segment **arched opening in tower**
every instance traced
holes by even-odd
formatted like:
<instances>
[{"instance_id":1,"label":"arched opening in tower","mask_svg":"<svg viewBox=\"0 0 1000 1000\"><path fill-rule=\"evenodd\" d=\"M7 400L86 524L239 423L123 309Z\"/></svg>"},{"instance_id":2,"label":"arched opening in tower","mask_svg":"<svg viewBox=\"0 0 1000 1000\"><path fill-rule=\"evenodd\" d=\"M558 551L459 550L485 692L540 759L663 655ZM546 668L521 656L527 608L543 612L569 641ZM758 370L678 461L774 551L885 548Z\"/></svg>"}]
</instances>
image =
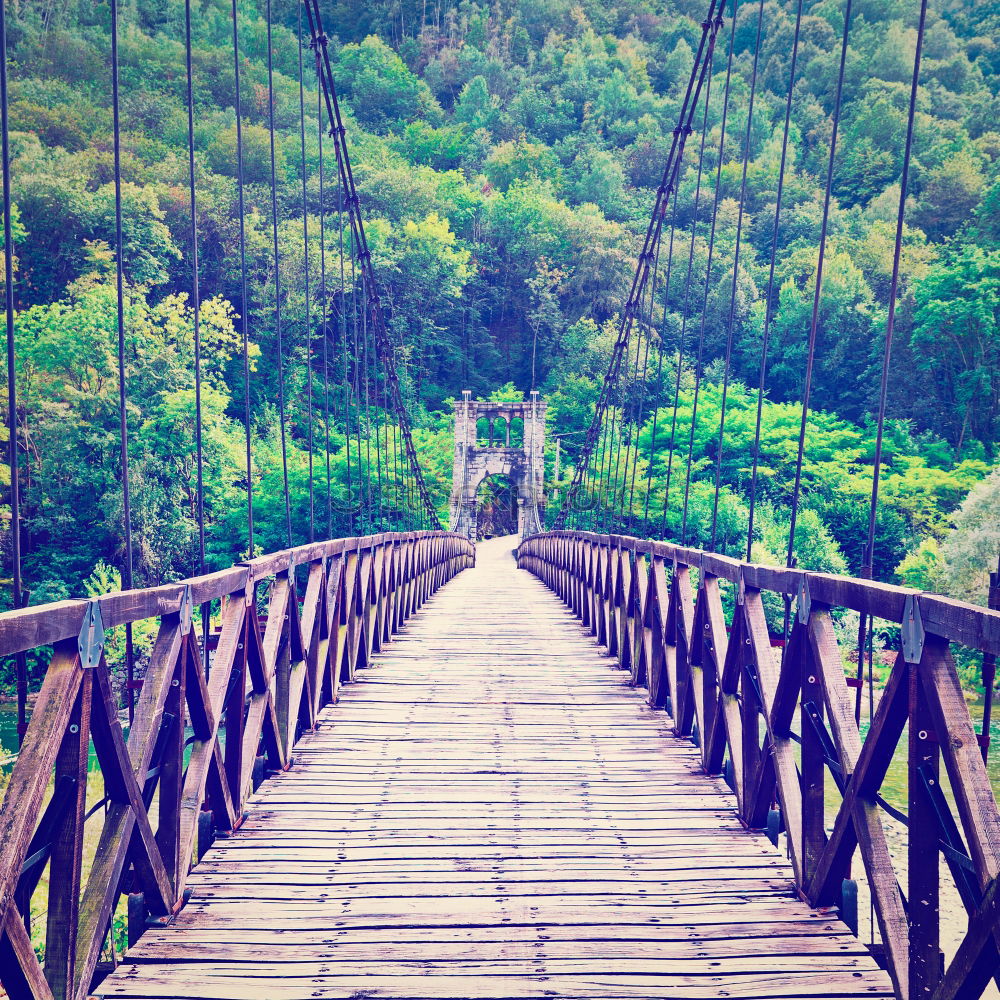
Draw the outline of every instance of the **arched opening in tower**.
<instances>
[{"instance_id":1,"label":"arched opening in tower","mask_svg":"<svg viewBox=\"0 0 1000 1000\"><path fill-rule=\"evenodd\" d=\"M484 539L515 534L518 529L518 514L517 491L509 476L502 474L495 474L484 477L477 490L477 538Z\"/></svg>"}]
</instances>

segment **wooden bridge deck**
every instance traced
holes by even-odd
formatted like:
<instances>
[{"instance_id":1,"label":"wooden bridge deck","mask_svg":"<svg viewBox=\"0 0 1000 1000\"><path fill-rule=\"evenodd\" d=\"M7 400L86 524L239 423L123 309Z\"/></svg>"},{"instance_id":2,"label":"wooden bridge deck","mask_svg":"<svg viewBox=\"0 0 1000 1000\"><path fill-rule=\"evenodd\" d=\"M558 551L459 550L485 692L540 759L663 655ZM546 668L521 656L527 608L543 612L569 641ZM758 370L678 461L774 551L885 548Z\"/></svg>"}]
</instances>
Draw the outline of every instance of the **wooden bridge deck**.
<instances>
[{"instance_id":1,"label":"wooden bridge deck","mask_svg":"<svg viewBox=\"0 0 1000 1000\"><path fill-rule=\"evenodd\" d=\"M699 774L696 750L668 734L668 717L647 707L554 595L532 576L514 568L508 539L480 544L478 563L436 594L387 650L297 747L293 769L268 781L252 800L249 819L237 836L216 843L192 875L193 897L170 927L149 930L98 992L100 997L267 998L656 998L892 996L889 979L832 914L816 913L794 898L789 865L764 837L741 829L726 785Z\"/></svg>"}]
</instances>

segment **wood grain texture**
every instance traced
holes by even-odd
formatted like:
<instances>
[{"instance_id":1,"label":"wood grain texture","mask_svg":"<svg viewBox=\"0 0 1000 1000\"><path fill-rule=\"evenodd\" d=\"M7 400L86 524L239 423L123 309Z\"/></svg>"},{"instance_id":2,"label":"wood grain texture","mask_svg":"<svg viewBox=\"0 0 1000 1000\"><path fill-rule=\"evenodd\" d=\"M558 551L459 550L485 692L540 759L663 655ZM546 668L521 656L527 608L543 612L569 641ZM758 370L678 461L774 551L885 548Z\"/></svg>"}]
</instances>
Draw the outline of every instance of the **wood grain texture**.
<instances>
[{"instance_id":1,"label":"wood grain texture","mask_svg":"<svg viewBox=\"0 0 1000 1000\"><path fill-rule=\"evenodd\" d=\"M656 998L893 996L889 979L829 911L812 910L793 896L791 867L763 836L742 830L725 783L701 774L699 750L674 736L672 719L649 705L615 661L599 653L590 633L537 578L514 567L510 539L480 544L476 564L441 589L320 716L318 730L299 740L292 769L266 782L248 804L249 817L236 835L216 843L188 879L192 899L169 927L150 929L95 994L100 997L339 998Z\"/></svg>"}]
</instances>

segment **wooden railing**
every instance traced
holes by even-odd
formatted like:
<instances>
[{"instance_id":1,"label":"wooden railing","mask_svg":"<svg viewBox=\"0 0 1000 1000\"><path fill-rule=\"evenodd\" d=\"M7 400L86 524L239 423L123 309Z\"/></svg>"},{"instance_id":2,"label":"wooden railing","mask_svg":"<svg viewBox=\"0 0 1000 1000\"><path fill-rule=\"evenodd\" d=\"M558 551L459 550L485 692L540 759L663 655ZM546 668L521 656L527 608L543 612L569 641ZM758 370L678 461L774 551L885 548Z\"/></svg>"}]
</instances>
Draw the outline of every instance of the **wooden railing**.
<instances>
[{"instance_id":1,"label":"wooden railing","mask_svg":"<svg viewBox=\"0 0 1000 1000\"><path fill-rule=\"evenodd\" d=\"M289 768L298 733L315 728L320 711L435 589L474 561L474 547L462 536L438 532L414 532L325 541L258 558L227 570L159 588L110 594L92 601L64 601L0 615L0 657L46 646L53 650L0 811L0 982L12 998L83 998L116 961L112 929L125 923L131 942L149 921L166 921L183 905L189 869L214 838L238 829L246 800L266 773ZM126 739L105 648L109 629L150 620L156 631ZM88 802L88 766L91 743L104 781L97 804ZM41 895L47 909L32 938L30 905ZM215 610L207 639L194 624L205 607ZM101 827L96 847L85 833L88 818ZM47 869L49 886L38 886Z\"/></svg>"},{"instance_id":2,"label":"wooden railing","mask_svg":"<svg viewBox=\"0 0 1000 1000\"><path fill-rule=\"evenodd\" d=\"M999 973L1000 907L1000 817L985 765L988 734L977 734L958 679L951 643L984 654L989 664L1000 650L1000 613L904 588L844 577L760 566L668 543L580 532L557 531L528 538L519 547L517 561L560 595L629 674L633 684L647 687L649 704L669 710L676 735L696 741L706 774L725 774L735 793L738 814L746 827L768 829L776 843L783 831L797 889L814 907L837 905L856 931L857 883L851 877L851 861L859 853L882 942L873 949L889 973L899 998L978 998ZM834 619L844 608L899 625L901 642L864 738L856 720L859 678L848 678ZM945 965L940 947L942 857L969 916L957 951ZM909 792L905 811L886 801L879 792L903 735ZM904 850L893 857L883 821L887 812L903 830ZM782 604L791 614L787 642L771 637L785 632ZM780 618L778 629L769 629L767 601Z\"/></svg>"}]
</instances>

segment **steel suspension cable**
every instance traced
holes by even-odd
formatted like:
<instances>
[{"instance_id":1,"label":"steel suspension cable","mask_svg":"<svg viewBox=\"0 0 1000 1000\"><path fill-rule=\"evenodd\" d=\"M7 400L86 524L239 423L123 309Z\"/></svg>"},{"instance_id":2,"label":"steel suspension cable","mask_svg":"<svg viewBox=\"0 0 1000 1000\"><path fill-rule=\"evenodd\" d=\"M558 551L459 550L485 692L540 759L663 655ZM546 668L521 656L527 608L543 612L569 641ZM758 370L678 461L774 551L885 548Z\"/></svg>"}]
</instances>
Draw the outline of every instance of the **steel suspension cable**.
<instances>
[{"instance_id":1,"label":"steel suspension cable","mask_svg":"<svg viewBox=\"0 0 1000 1000\"><path fill-rule=\"evenodd\" d=\"M671 223L668 244L668 256L664 290L664 301L657 357L656 393L647 469L643 518L648 532L649 513L652 484L652 479L659 414L663 387L663 369L664 351L673 260L673 255L676 226L677 204L677 188L675 188L671 213Z\"/></svg>"},{"instance_id":2,"label":"steel suspension cable","mask_svg":"<svg viewBox=\"0 0 1000 1000\"><path fill-rule=\"evenodd\" d=\"M320 289L322 301L321 313L323 337L322 359L323 365L324 417L324 439L326 474L326 492L327 538L333 538L331 443L330 428L331 418L329 364L329 305L326 262L326 210L322 112L322 92L319 80L320 70L317 64L317 117L318 167L320 246Z\"/></svg>"},{"instance_id":3,"label":"steel suspension cable","mask_svg":"<svg viewBox=\"0 0 1000 1000\"><path fill-rule=\"evenodd\" d=\"M619 384L622 357L627 349L637 301L641 303L653 246L658 246L662 231L664 208L677 185L687 139L692 131L691 123L696 112L702 87L706 89L706 112L711 89L711 72L716 36L722 25L721 13L713 17L714 3L708 18L702 24L702 39L689 82L678 125L673 130L674 139L648 227L646 244L640 257L629 301L626 305L618 339L591 426L584 443L583 452L556 524L560 526L564 511L574 498L580 468L589 465L589 452L599 439L601 443L601 456L596 483L602 493L606 492L604 484L605 457L610 488L612 453L620 448L620 441L614 435L618 415L612 405L610 429L604 417ZM599 506L601 501L595 493L594 518L604 524L605 518ZM615 443L610 449L607 444L614 438Z\"/></svg>"},{"instance_id":4,"label":"steel suspension cable","mask_svg":"<svg viewBox=\"0 0 1000 1000\"><path fill-rule=\"evenodd\" d=\"M879 500L880 471L883 449L888 387L888 376L891 359L897 295L899 281L906 202L912 154L916 103L918 95L921 61L927 11L927 0L921 0L908 109L907 128L900 182L900 192L896 220L893 263L890 283L884 347L882 362L872 485L862 577L873 578L876 523ZM863 653L866 645L866 630L871 640L873 622L870 615L862 615L859 626L858 653L858 681L862 678ZM868 677L870 718L873 717L872 652L869 642ZM859 682L856 691L855 718L860 722L862 687ZM991 700L992 692L987 689L987 705ZM988 723L983 729L988 733Z\"/></svg>"},{"instance_id":5,"label":"steel suspension cable","mask_svg":"<svg viewBox=\"0 0 1000 1000\"><path fill-rule=\"evenodd\" d=\"M375 514L375 501L373 497L372 466L372 427L371 384L374 362L370 341L369 318L367 308L361 311L362 335L363 380L364 390L366 483L368 489L367 506L367 517L370 530L376 526ZM367 300L369 293L366 273L362 269L361 277L362 301Z\"/></svg>"},{"instance_id":6,"label":"steel suspension cable","mask_svg":"<svg viewBox=\"0 0 1000 1000\"><path fill-rule=\"evenodd\" d=\"M760 0L754 49L742 163L742 168L731 291L728 316L719 430L710 543L709 550L715 551L716 543L726 416L734 336L735 313L744 215L745 211L748 169L752 137L753 119L763 22L764 0Z\"/></svg>"},{"instance_id":7,"label":"steel suspension cable","mask_svg":"<svg viewBox=\"0 0 1000 1000\"><path fill-rule=\"evenodd\" d=\"M128 443L126 367L125 361L124 274L123 251L124 247L122 197L120 99L119 76L119 0L111 0L111 33L114 189L116 246L115 257L116 293L117 344L120 457L122 484L124 559L122 578L123 589L130 590L133 586L133 557L130 491L130 469ZM132 627L130 622L126 627L126 676L128 713L131 722L134 712L134 661Z\"/></svg>"},{"instance_id":8,"label":"steel suspension cable","mask_svg":"<svg viewBox=\"0 0 1000 1000\"><path fill-rule=\"evenodd\" d=\"M191 205L190 231L192 267L192 307L194 346L195 405L196 417L195 434L197 463L198 564L200 574L205 572L204 474L202 399L201 341L200 328L200 298L196 180L194 146L194 110L191 21L191 0L185 0L185 52L186 74L188 169L189 197Z\"/></svg>"},{"instance_id":9,"label":"steel suspension cable","mask_svg":"<svg viewBox=\"0 0 1000 1000\"><path fill-rule=\"evenodd\" d=\"M381 463L379 451L379 404L378 360L373 331L367 311L363 315L365 330L366 366L366 442L371 510L369 514L373 532L381 531L382 507L382 486ZM373 447L374 453L375 478L372 480L372 461ZM365 279L363 274L361 284L365 287Z\"/></svg>"},{"instance_id":10,"label":"steel suspension cable","mask_svg":"<svg viewBox=\"0 0 1000 1000\"><path fill-rule=\"evenodd\" d=\"M394 523L393 503L394 487L390 459L391 450L390 439L390 419L389 410L387 360L383 355L380 359L381 369L380 375L383 387L382 438L380 449L383 455L385 474L385 496L383 504L383 515L386 519L387 527L391 528ZM386 508L391 512L387 517L385 513Z\"/></svg>"},{"instance_id":11,"label":"steel suspension cable","mask_svg":"<svg viewBox=\"0 0 1000 1000\"><path fill-rule=\"evenodd\" d=\"M364 414L364 440L365 468L363 481L367 491L364 501L364 513L369 531L373 526L371 441L370 391L369 376L370 367L369 352L368 319L367 309L361 308L359 320L361 331L361 347L359 380L359 397L359 463L360 459L361 432L360 411L362 399ZM366 274L362 269L360 277L362 303L367 299Z\"/></svg>"},{"instance_id":12,"label":"steel suspension cable","mask_svg":"<svg viewBox=\"0 0 1000 1000\"><path fill-rule=\"evenodd\" d=\"M291 548L292 542L291 513L288 464L285 387L285 373L281 305L280 255L278 229L274 88L273 67L272 0L266 0L265 15L266 20L268 121L269 126L271 224L274 265L274 310L276 342L278 359L278 391L280 438L284 499L286 544Z\"/></svg>"},{"instance_id":13,"label":"steel suspension cable","mask_svg":"<svg viewBox=\"0 0 1000 1000\"><path fill-rule=\"evenodd\" d=\"M244 381L244 407L248 558L254 558L255 532L253 512L253 487L251 405L250 394L249 327L249 306L246 251L245 198L239 33L238 24L238 0L232 0L232 36L235 86L234 91L236 130L236 170L239 222L240 275L242 350Z\"/></svg>"},{"instance_id":14,"label":"steel suspension cable","mask_svg":"<svg viewBox=\"0 0 1000 1000\"><path fill-rule=\"evenodd\" d=\"M650 287L649 318L646 326L647 334L643 339L644 352L642 374L638 380L639 393L637 403L637 413L635 423L635 442L633 447L631 480L629 490L628 517L625 523L625 529L631 531L634 524L634 497L639 458L639 435L642 430L645 399L648 389L648 364L653 333L655 332L654 321L655 299L662 239L657 242L651 279L649 283Z\"/></svg>"},{"instance_id":15,"label":"steel suspension cable","mask_svg":"<svg viewBox=\"0 0 1000 1000\"><path fill-rule=\"evenodd\" d=\"M357 276L353 246L349 249L351 270L350 280L351 284L351 329L352 333L351 382L350 392L355 406L355 453L357 461L358 517L359 530L364 533L367 523L366 519L367 511L365 492L366 477L362 467L361 420L361 356L358 337L359 317L357 306Z\"/></svg>"},{"instance_id":16,"label":"steel suspension cable","mask_svg":"<svg viewBox=\"0 0 1000 1000\"><path fill-rule=\"evenodd\" d=\"M695 364L695 378L692 402L692 411L688 447L681 531L681 545L686 544L690 493L694 448L703 365L708 303L711 285L711 277L720 201L722 168L724 157L732 68L739 0L733 0L733 11L723 97L723 107L711 226L710 230L699 336Z\"/></svg>"},{"instance_id":17,"label":"steel suspension cable","mask_svg":"<svg viewBox=\"0 0 1000 1000\"><path fill-rule=\"evenodd\" d=\"M615 488L613 496L618 495L620 481L620 496L617 505L620 530L625 530L625 484L628 478L629 454L633 449L632 438L634 430L634 423L632 419L627 420L638 385L639 375L639 357L644 339L642 335L642 323L645 301L645 287L637 306L638 324L633 324L630 337L635 336L635 354L634 363L630 361L631 353L630 344L626 343L625 360L625 369L623 385L620 389L620 417L622 434L617 437L615 472ZM653 264L647 286L655 282L655 273L658 262L661 242L658 238L653 251ZM623 449L625 454L625 468L621 471L621 459ZM624 440L627 425L629 429L628 441ZM619 482L619 471L624 472ZM611 522L614 523L612 510Z\"/></svg>"},{"instance_id":18,"label":"steel suspension cable","mask_svg":"<svg viewBox=\"0 0 1000 1000\"><path fill-rule=\"evenodd\" d=\"M662 224L662 203L669 199L678 175L680 155L692 130L691 124L711 60L717 33L723 23L717 0L711 0L707 17L702 23L702 33L671 144L630 292L622 316L609 370L605 377L600 396L577 463L571 485L556 521L556 527L562 527L600 434L604 413L612 387L612 380L616 377L642 292L649 275L653 248L660 235Z\"/></svg>"},{"instance_id":19,"label":"steel suspension cable","mask_svg":"<svg viewBox=\"0 0 1000 1000\"><path fill-rule=\"evenodd\" d=\"M303 52L301 5L297 5L298 17L297 31L300 119L300 144L302 183L302 212L304 259L305 337L306 345L308 473L309 523L309 542L315 541L315 498L314 481L313 368L312 347L313 337L310 290L310 243L308 217L307 171L305 129L306 118L305 109L305 78Z\"/></svg>"},{"instance_id":20,"label":"steel suspension cable","mask_svg":"<svg viewBox=\"0 0 1000 1000\"><path fill-rule=\"evenodd\" d=\"M343 206L343 188L338 169L337 200L338 227L339 271L340 290L338 312L338 328L340 335L342 354L342 382L344 394L344 414L347 488L347 501L349 532L353 534L355 530L355 514L353 472L353 464L351 454L351 409L353 382L353 359L349 366L347 344L348 330L347 299L345 269L345 252ZM317 68L321 75L321 68L317 49ZM335 146L335 152L339 161L339 146ZM352 284L352 313L354 296ZM356 357L356 325L355 328L355 353Z\"/></svg>"},{"instance_id":21,"label":"steel suspension cable","mask_svg":"<svg viewBox=\"0 0 1000 1000\"><path fill-rule=\"evenodd\" d=\"M760 357L757 405L756 410L746 552L746 561L751 562L759 467L760 445L762 430L763 402L767 371L770 325L773 314L774 285L788 147L803 6L803 0L798 0L790 61L789 78L777 188L767 290L764 300L765 308Z\"/></svg>"},{"instance_id":22,"label":"steel suspension cable","mask_svg":"<svg viewBox=\"0 0 1000 1000\"><path fill-rule=\"evenodd\" d=\"M653 316L662 243L662 238L656 242L650 280L647 284L649 288L649 302L648 319L643 325L640 303L640 322L637 328L637 337L633 396L634 418L632 424L634 439L631 443L631 474L629 478L629 453L626 452L625 478L630 479L629 488L628 515L625 515L625 492L624 479L622 486L622 514L624 531L631 531L634 518L634 497L639 455L639 435L642 428L645 397L648 390L648 365L653 327ZM640 348L643 352L642 375L639 374L639 360ZM647 332L643 337L644 324Z\"/></svg>"},{"instance_id":23,"label":"steel suspension cable","mask_svg":"<svg viewBox=\"0 0 1000 1000\"><path fill-rule=\"evenodd\" d=\"M608 396L608 405L610 409L611 421L610 429L605 432L611 444L608 450L607 480L605 485L602 476L601 487L603 495L600 522L603 530L608 531L612 526L612 510L615 504L614 496L617 485L617 472L621 451L621 435L616 432L622 412L622 370L624 361L626 368L631 330L625 341L622 352L617 357L612 388ZM612 469L615 469L615 481L612 485ZM615 397L618 403L615 407Z\"/></svg>"},{"instance_id":24,"label":"steel suspension cable","mask_svg":"<svg viewBox=\"0 0 1000 1000\"><path fill-rule=\"evenodd\" d=\"M711 77L707 85L696 176L696 183L688 263L683 292L678 354L673 400L673 406L661 525L661 534L665 534L678 421L678 417L689 305L689 298L693 272L694 254L699 217L703 176L704 160L708 131L708 118L711 96Z\"/></svg>"},{"instance_id":25,"label":"steel suspension cable","mask_svg":"<svg viewBox=\"0 0 1000 1000\"><path fill-rule=\"evenodd\" d=\"M927 11L927 0L921 0L913 69L908 109L907 129L900 183L900 193L896 221L893 263L889 290L888 307L879 394L879 403L871 498L869 512L865 561L870 575L873 567L876 521L879 498L880 473L887 403L888 375L892 350L898 286L899 282L905 213L912 153L916 105L918 93L921 61Z\"/></svg>"},{"instance_id":26,"label":"steel suspension cable","mask_svg":"<svg viewBox=\"0 0 1000 1000\"><path fill-rule=\"evenodd\" d=\"M323 30L318 0L305 0L313 46L320 50L324 98L333 137L339 148L338 169L345 189L349 221L358 259L365 279L364 288L367 299L364 312L365 318L371 318L374 348L380 356L389 356L391 344L387 331L376 279L373 270L353 175L328 47L328 38ZM402 397L395 366L388 363L389 393L394 411L400 424L405 450L427 523L433 527L440 527L440 522L429 493L413 442L409 419Z\"/></svg>"},{"instance_id":27,"label":"steel suspension cable","mask_svg":"<svg viewBox=\"0 0 1000 1000\"><path fill-rule=\"evenodd\" d=\"M19 610L24 603L23 592L21 538L21 521L17 413L18 409L16 375L16 343L14 297L11 174L10 168L8 70L5 4L0 3L0 159L2 166L6 352L7 370L7 421L10 482L12 581L12 607ZM19 747L26 730L27 676L25 655L19 653L15 659L17 699L17 734Z\"/></svg>"},{"instance_id":28,"label":"steel suspension cable","mask_svg":"<svg viewBox=\"0 0 1000 1000\"><path fill-rule=\"evenodd\" d=\"M197 192L194 150L194 111L191 12L191 0L185 0L185 53L187 116L188 178L191 207L190 229L192 269L192 302L194 353L196 473L198 539L198 572L204 575L206 568L202 391L201 323L197 211ZM201 605L203 666L207 674L209 664L209 650L210 604Z\"/></svg>"},{"instance_id":29,"label":"steel suspension cable","mask_svg":"<svg viewBox=\"0 0 1000 1000\"><path fill-rule=\"evenodd\" d=\"M846 0L843 31L832 121L832 130L830 143L812 311L810 323L795 476L791 508L786 565L790 567L794 565L794 540L800 496L806 434L815 355L829 217L843 86L850 31L853 0Z\"/></svg>"}]
</instances>

